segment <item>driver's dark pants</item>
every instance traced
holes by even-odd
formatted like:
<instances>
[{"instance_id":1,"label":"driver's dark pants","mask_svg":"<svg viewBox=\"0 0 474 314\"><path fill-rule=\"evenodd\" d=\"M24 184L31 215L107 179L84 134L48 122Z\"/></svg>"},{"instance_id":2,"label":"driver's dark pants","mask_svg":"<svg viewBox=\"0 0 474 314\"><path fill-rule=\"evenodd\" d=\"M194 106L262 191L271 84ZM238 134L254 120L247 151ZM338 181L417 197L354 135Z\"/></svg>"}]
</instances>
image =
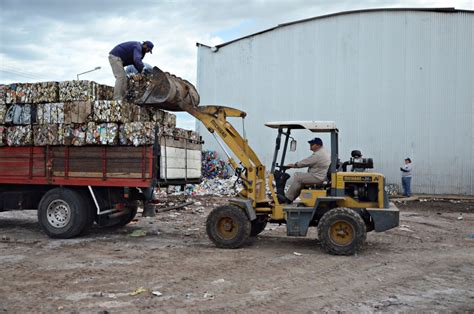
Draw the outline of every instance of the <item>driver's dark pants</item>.
<instances>
[{"instance_id":1,"label":"driver's dark pants","mask_svg":"<svg viewBox=\"0 0 474 314\"><path fill-rule=\"evenodd\" d=\"M311 184L319 184L323 183L323 181L317 178L315 178L313 174L309 173L302 173L296 172L293 176L293 181L288 190L286 194L286 196L289 200L293 201L299 196L300 192L304 186L304 185Z\"/></svg>"}]
</instances>

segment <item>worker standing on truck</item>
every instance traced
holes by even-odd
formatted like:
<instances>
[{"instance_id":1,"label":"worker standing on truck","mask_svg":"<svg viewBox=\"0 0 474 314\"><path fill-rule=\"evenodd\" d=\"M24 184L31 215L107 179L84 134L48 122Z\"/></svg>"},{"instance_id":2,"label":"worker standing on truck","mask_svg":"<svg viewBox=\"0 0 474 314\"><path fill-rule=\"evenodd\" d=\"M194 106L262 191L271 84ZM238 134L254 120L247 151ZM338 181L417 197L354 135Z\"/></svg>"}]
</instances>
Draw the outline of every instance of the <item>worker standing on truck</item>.
<instances>
[{"instance_id":1,"label":"worker standing on truck","mask_svg":"<svg viewBox=\"0 0 474 314\"><path fill-rule=\"evenodd\" d=\"M292 164L288 164L286 168L301 168L308 167L307 173L296 172L293 178L293 182L290 186L285 196L279 198L284 200L284 202L289 203L293 202L298 196L304 185L309 184L321 184L326 180L329 167L331 162L329 153L327 151L323 146L323 141L317 137L307 142L310 144L310 150L314 153L307 158Z\"/></svg>"},{"instance_id":2,"label":"worker standing on truck","mask_svg":"<svg viewBox=\"0 0 474 314\"><path fill-rule=\"evenodd\" d=\"M133 65L140 74L143 71L144 67L142 60L147 52L151 53L154 46L151 41L145 41L142 43L135 41L128 41L130 42L125 42L118 45L111 50L109 54L109 61L111 65L113 73L116 79L114 90L114 100L122 100L125 95L127 87L127 80L124 66Z\"/></svg>"}]
</instances>

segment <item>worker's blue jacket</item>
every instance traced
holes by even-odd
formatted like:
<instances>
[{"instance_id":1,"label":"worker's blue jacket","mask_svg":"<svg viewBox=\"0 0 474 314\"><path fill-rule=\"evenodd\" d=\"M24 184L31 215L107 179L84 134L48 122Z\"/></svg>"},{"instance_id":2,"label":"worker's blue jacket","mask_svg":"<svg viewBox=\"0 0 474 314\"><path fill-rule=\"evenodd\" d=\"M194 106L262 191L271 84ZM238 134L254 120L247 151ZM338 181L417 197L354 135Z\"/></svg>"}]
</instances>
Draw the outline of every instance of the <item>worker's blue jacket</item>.
<instances>
[{"instance_id":1,"label":"worker's blue jacket","mask_svg":"<svg viewBox=\"0 0 474 314\"><path fill-rule=\"evenodd\" d=\"M142 51L142 43L134 41L128 41L130 42L125 42L118 45L111 50L110 53L115 56L121 58L124 66L132 65L136 68L139 73L141 73L144 66L142 61L144 54Z\"/></svg>"}]
</instances>

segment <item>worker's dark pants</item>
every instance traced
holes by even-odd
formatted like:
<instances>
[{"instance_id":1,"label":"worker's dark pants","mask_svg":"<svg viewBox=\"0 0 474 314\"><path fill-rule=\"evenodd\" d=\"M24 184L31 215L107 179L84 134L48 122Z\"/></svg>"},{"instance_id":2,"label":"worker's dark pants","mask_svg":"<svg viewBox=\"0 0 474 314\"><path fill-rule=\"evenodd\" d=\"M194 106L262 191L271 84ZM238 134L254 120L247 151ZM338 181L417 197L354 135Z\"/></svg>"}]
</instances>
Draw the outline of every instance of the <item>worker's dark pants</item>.
<instances>
[{"instance_id":1,"label":"worker's dark pants","mask_svg":"<svg viewBox=\"0 0 474 314\"><path fill-rule=\"evenodd\" d=\"M113 73L116 79L114 89L114 100L122 100L125 95L127 88L127 82L126 73L125 73L122 60L118 57L111 54L109 54L109 61L112 68Z\"/></svg>"}]
</instances>

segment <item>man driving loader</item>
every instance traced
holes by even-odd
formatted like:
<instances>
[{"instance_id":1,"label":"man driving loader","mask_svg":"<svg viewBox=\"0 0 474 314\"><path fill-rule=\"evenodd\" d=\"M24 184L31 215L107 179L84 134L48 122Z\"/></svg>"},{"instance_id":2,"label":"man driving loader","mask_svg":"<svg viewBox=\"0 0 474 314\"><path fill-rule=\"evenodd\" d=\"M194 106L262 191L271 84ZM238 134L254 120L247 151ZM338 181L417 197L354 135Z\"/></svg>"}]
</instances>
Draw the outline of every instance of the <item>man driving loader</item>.
<instances>
[{"instance_id":1,"label":"man driving loader","mask_svg":"<svg viewBox=\"0 0 474 314\"><path fill-rule=\"evenodd\" d=\"M327 151L323 146L323 141L317 137L307 142L310 144L310 149L313 153L311 156L295 163L286 165L287 168L301 168L308 167L308 173L296 172L293 177L293 182L290 186L286 195L280 195L278 196L281 202L288 203L292 203L298 196L304 186L308 184L322 184L326 179L328 170L331 162L329 153Z\"/></svg>"}]
</instances>

